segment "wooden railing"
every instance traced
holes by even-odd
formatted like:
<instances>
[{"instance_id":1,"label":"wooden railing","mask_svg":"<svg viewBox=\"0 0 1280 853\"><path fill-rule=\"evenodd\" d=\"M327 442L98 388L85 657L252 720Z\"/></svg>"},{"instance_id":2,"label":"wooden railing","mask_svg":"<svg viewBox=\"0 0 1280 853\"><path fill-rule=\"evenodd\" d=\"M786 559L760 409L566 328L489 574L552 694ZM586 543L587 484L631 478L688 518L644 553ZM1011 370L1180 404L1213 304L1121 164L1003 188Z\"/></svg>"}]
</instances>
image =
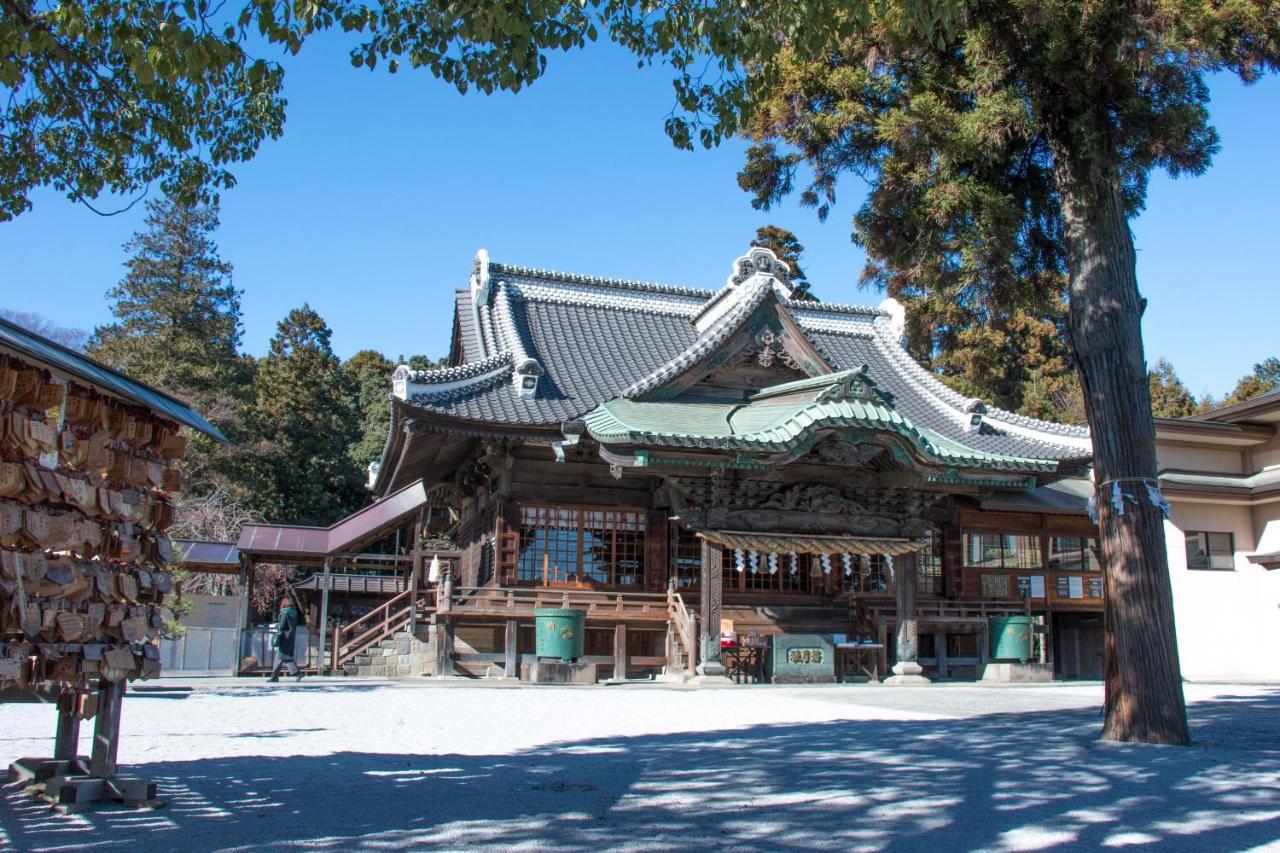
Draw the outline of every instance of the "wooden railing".
<instances>
[{"instance_id":1,"label":"wooden railing","mask_svg":"<svg viewBox=\"0 0 1280 853\"><path fill-rule=\"evenodd\" d=\"M697 656L697 629L696 618L690 613L673 584L668 587L667 595L668 607L668 629L666 645L668 672L674 674L682 671L689 676L696 674Z\"/></svg>"},{"instance_id":2,"label":"wooden railing","mask_svg":"<svg viewBox=\"0 0 1280 853\"><path fill-rule=\"evenodd\" d=\"M611 620L666 622L668 615L668 601L662 593L636 593L593 590L527 587L458 587L454 588L449 608L455 616L489 615L510 618L521 616L531 617L534 608L572 608L586 611L588 618ZM437 588L435 593L437 613L446 610Z\"/></svg>"},{"instance_id":3,"label":"wooden railing","mask_svg":"<svg viewBox=\"0 0 1280 853\"><path fill-rule=\"evenodd\" d=\"M978 600L959 600L921 597L916 600L916 618L920 621L947 621L984 620L992 616L1023 614L1028 613L1028 606L1026 602ZM860 615L864 614L873 621L880 619L896 620L896 605L892 596L878 597L857 596L854 603Z\"/></svg>"},{"instance_id":4,"label":"wooden railing","mask_svg":"<svg viewBox=\"0 0 1280 853\"><path fill-rule=\"evenodd\" d=\"M412 588L405 590L358 619L344 626L334 627L330 660L330 671L336 673L341 666L366 649L408 627L412 616L412 607L418 603L411 601L415 592Z\"/></svg>"}]
</instances>

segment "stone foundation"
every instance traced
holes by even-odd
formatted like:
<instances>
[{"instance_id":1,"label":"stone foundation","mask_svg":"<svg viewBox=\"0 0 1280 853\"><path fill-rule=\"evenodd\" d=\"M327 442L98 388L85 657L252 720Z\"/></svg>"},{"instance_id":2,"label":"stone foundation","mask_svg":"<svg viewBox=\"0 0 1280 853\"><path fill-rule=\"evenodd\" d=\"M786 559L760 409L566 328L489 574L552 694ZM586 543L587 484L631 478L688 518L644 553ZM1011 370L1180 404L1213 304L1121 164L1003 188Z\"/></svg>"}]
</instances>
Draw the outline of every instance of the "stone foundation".
<instances>
[{"instance_id":1,"label":"stone foundation","mask_svg":"<svg viewBox=\"0 0 1280 853\"><path fill-rule=\"evenodd\" d=\"M989 663L982 666L981 681L985 682L1010 683L1051 682L1055 680L1052 665L1036 663Z\"/></svg>"},{"instance_id":2,"label":"stone foundation","mask_svg":"<svg viewBox=\"0 0 1280 853\"><path fill-rule=\"evenodd\" d=\"M563 684L592 685L596 683L598 678L597 665L592 663L572 663L554 660L521 661L520 672L520 681L537 684Z\"/></svg>"}]
</instances>

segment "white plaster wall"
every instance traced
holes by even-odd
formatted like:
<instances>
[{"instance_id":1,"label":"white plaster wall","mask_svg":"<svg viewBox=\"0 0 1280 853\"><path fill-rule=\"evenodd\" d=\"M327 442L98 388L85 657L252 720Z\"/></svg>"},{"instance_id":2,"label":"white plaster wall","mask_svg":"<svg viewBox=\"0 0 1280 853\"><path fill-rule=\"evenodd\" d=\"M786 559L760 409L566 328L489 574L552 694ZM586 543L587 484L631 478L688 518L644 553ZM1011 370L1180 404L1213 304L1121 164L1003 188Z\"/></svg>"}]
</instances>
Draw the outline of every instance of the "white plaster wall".
<instances>
[{"instance_id":1,"label":"white plaster wall","mask_svg":"<svg viewBox=\"0 0 1280 853\"><path fill-rule=\"evenodd\" d=\"M1280 464L1280 434L1263 445L1253 448L1251 454L1251 473L1269 467Z\"/></svg>"},{"instance_id":2,"label":"white plaster wall","mask_svg":"<svg viewBox=\"0 0 1280 853\"><path fill-rule=\"evenodd\" d=\"M1174 501L1172 518L1165 526L1181 666L1184 677L1193 680L1280 680L1280 578L1247 560L1246 554L1255 552L1254 513L1249 507L1214 505ZM1236 551L1234 571L1205 571L1187 569L1184 531L1233 532ZM1280 537L1280 519L1269 525L1268 536Z\"/></svg>"},{"instance_id":3,"label":"white plaster wall","mask_svg":"<svg viewBox=\"0 0 1280 853\"><path fill-rule=\"evenodd\" d=\"M1243 473L1242 453L1235 449L1206 448L1158 443L1157 448L1158 465L1161 470L1177 470L1196 471L1238 475Z\"/></svg>"}]
</instances>

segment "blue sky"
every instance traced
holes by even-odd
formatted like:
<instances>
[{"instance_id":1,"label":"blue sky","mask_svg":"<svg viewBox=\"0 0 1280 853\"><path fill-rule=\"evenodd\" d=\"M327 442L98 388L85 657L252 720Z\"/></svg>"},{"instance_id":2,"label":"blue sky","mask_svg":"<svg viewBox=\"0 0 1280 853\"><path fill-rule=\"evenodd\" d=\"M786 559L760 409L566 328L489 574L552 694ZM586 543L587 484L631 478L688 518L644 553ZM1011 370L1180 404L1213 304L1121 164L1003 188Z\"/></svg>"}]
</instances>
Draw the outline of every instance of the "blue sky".
<instances>
[{"instance_id":1,"label":"blue sky","mask_svg":"<svg viewBox=\"0 0 1280 853\"><path fill-rule=\"evenodd\" d=\"M825 224L792 200L773 212L756 212L735 183L743 148L737 142L713 151L676 152L661 129L672 103L669 75L661 69L638 71L627 54L608 46L553 58L548 75L520 95L461 95L424 73L375 74L350 68L341 41L330 35L286 62L287 125L283 139L265 144L255 160L236 169L240 185L224 195L219 245L244 293L245 350L261 355L280 317L306 300L334 329L334 348L344 357L368 346L395 355L447 352L453 288L464 286L475 249L486 247L495 260L592 274L718 287L758 226L772 222L794 230L806 247L805 266L817 295L828 301L877 303L881 295L856 287L864 255L849 240L849 222L866 189L851 178L842 185L840 203ZM1213 118L1223 138L1222 150L1207 176L1176 181L1153 175L1147 210L1134 224L1142 290L1150 302L1144 325L1148 359L1167 356L1193 391L1223 394L1255 363L1278 352L1275 333L1280 262L1280 179L1274 151L1280 128L1280 80L1271 78L1249 88L1226 76L1213 81ZM37 312L66 325L90 328L109 319L104 293L122 277L122 245L141 224L142 208L104 219L50 192L41 192L31 213L0 227L0 307Z\"/></svg>"}]
</instances>

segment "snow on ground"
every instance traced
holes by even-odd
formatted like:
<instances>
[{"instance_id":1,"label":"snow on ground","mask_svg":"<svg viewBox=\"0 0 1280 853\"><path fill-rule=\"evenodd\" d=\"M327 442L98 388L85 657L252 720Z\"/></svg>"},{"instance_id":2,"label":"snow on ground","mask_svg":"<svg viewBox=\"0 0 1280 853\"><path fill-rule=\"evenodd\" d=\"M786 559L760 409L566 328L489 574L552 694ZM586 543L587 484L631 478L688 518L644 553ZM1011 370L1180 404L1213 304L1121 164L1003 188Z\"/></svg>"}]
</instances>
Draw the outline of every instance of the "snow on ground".
<instances>
[{"instance_id":1,"label":"snow on ground","mask_svg":"<svg viewBox=\"0 0 1280 853\"><path fill-rule=\"evenodd\" d=\"M683 688L643 685L560 688L320 679L276 686L254 681L168 679L134 686L126 700L120 759L124 770L156 780L168 807L153 811L110 809L60 817L10 785L0 798L0 849L164 851L479 847L535 849L639 848L1016 850L1086 847L1227 850L1280 846L1280 687L1187 685L1196 745L1188 749L1113 745L1098 742L1100 689L1097 685L982 685ZM46 704L0 704L0 762L50 752L54 713Z\"/></svg>"}]
</instances>

